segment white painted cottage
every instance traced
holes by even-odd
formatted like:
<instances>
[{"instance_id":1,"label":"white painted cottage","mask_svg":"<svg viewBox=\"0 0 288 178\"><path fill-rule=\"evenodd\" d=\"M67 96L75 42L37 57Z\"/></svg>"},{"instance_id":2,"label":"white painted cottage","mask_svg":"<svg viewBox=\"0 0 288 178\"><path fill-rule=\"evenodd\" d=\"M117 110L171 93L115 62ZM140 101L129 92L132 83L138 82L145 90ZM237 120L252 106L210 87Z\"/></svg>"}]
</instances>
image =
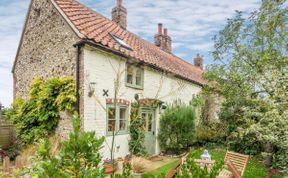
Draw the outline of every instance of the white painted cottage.
<instances>
[{"instance_id":1,"label":"white painted cottage","mask_svg":"<svg viewBox=\"0 0 288 178\"><path fill-rule=\"evenodd\" d=\"M114 127L117 133L115 144L115 157L123 157L129 154L128 142L129 138L129 120L131 105L137 99L144 102L161 101L158 105L150 106L146 104L141 109L141 114L145 128L145 145L149 154L157 154L161 151L157 138L160 116L163 111L163 105L178 101L188 104L194 95L200 92L205 82L202 78L202 59L198 54L193 65L172 54L172 41L167 29L162 29L162 24L158 24L158 31L155 37L155 44L148 42L127 30L127 11L121 0L117 0L117 5L112 11L112 20L105 17L74 0L31 0L31 2L13 69L14 83L14 95L27 96L30 81L36 76L46 77L67 75L73 76L77 82L78 109L82 120L82 128L86 131L95 131L98 136L106 136L106 140L103 149L103 158L109 157L109 148L111 144L111 131Z\"/></svg>"}]
</instances>

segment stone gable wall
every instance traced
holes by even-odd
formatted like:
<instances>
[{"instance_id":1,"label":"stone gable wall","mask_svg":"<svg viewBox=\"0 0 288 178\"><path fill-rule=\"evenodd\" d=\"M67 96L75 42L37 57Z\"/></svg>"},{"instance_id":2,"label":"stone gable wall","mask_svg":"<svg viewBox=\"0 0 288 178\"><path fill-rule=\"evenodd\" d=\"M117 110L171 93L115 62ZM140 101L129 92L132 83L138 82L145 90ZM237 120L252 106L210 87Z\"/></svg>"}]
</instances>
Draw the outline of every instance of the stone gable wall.
<instances>
[{"instance_id":1,"label":"stone gable wall","mask_svg":"<svg viewBox=\"0 0 288 178\"><path fill-rule=\"evenodd\" d=\"M23 98L27 98L29 89L30 82L35 76L39 76L45 79L55 76L57 77L62 76L73 76L76 80L76 64L77 50L73 46L79 39L61 16L57 10L49 0L34 0L29 13L26 29L23 35L23 41L20 48L14 72L15 83L14 90L14 94Z\"/></svg>"}]
</instances>

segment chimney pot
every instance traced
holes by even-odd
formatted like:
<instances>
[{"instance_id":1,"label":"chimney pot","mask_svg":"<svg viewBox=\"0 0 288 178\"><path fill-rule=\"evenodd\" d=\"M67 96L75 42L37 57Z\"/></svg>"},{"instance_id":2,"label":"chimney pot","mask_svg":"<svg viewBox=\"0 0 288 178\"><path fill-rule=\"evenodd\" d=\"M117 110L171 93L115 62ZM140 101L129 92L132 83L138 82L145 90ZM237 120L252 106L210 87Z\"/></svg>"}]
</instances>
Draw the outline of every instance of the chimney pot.
<instances>
[{"instance_id":1,"label":"chimney pot","mask_svg":"<svg viewBox=\"0 0 288 178\"><path fill-rule=\"evenodd\" d=\"M166 28L164 28L164 36L168 36L168 29Z\"/></svg>"},{"instance_id":2,"label":"chimney pot","mask_svg":"<svg viewBox=\"0 0 288 178\"><path fill-rule=\"evenodd\" d=\"M161 34L162 34L162 31L163 25L164 24L160 23L158 25L158 33Z\"/></svg>"},{"instance_id":3,"label":"chimney pot","mask_svg":"<svg viewBox=\"0 0 288 178\"><path fill-rule=\"evenodd\" d=\"M118 7L122 6L122 0L117 0L117 5Z\"/></svg>"}]
</instances>

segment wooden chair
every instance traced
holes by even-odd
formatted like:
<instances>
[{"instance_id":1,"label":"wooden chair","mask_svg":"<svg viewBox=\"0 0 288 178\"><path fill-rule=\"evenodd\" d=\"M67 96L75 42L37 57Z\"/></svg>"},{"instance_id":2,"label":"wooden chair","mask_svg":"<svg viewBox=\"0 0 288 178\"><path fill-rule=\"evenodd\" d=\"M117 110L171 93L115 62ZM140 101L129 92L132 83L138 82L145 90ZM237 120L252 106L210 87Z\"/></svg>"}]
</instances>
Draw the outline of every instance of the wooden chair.
<instances>
[{"instance_id":1,"label":"wooden chair","mask_svg":"<svg viewBox=\"0 0 288 178\"><path fill-rule=\"evenodd\" d=\"M166 178L174 178L177 173L179 170L181 166L185 161L188 154L185 155L185 156L180 159L177 163L168 173L165 177Z\"/></svg>"},{"instance_id":2,"label":"wooden chair","mask_svg":"<svg viewBox=\"0 0 288 178\"><path fill-rule=\"evenodd\" d=\"M240 154L235 152L227 151L225 157L224 161L225 163L225 167L219 174L218 178L242 178L244 174L249 158L249 156L247 155Z\"/></svg>"}]
</instances>

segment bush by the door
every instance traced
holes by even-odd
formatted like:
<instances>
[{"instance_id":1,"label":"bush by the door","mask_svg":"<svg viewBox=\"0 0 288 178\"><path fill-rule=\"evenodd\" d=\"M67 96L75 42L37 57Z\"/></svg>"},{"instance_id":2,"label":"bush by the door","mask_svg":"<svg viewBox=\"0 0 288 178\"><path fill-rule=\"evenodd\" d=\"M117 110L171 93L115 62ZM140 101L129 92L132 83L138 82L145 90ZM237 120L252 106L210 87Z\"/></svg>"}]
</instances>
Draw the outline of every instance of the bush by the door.
<instances>
[{"instance_id":1,"label":"bush by the door","mask_svg":"<svg viewBox=\"0 0 288 178\"><path fill-rule=\"evenodd\" d=\"M195 117L196 117L194 108L191 106L181 105L183 106L172 106L168 107L162 115L160 119L160 128L158 137L160 141L161 149L166 152L170 152L178 154L179 153L184 149L188 149L193 143L195 139Z\"/></svg>"}]
</instances>

